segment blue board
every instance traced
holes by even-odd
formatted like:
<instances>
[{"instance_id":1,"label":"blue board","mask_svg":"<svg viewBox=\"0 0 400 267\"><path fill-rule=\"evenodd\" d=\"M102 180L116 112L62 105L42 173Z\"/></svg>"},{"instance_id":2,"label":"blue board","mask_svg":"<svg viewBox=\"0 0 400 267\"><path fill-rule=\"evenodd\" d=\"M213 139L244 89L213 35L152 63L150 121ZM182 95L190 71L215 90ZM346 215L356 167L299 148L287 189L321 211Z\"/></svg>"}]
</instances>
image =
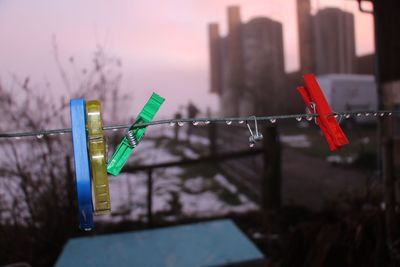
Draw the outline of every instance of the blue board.
<instances>
[{"instance_id":1,"label":"blue board","mask_svg":"<svg viewBox=\"0 0 400 267\"><path fill-rule=\"evenodd\" d=\"M80 228L84 230L91 230L93 227L93 205L92 200L91 179L88 149L86 127L86 116L85 99L72 99L70 102L70 108L71 122L74 160L76 183L76 187L78 202L78 207L80 223Z\"/></svg>"},{"instance_id":2,"label":"blue board","mask_svg":"<svg viewBox=\"0 0 400 267\"><path fill-rule=\"evenodd\" d=\"M72 266L79 267L125 266L154 267L165 267L228 266L265 266L264 256L248 238L229 220L216 221L142 231L70 239L67 243L55 266L60 267Z\"/></svg>"}]
</instances>

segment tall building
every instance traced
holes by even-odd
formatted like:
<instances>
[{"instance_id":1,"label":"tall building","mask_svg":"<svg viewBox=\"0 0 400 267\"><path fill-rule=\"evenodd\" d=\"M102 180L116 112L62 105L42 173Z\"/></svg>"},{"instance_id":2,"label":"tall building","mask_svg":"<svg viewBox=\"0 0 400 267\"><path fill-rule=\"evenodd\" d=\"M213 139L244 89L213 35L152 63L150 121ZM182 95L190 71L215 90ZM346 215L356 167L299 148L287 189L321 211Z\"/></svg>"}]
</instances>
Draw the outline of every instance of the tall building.
<instances>
[{"instance_id":1,"label":"tall building","mask_svg":"<svg viewBox=\"0 0 400 267\"><path fill-rule=\"evenodd\" d=\"M228 17L228 34L226 38L226 62L225 66L227 73L228 71L226 83L227 90L225 95L228 96L228 100L231 106L229 109L232 116L239 116L240 111L239 108L240 96L242 92L244 79L243 64L242 30L242 26L240 12L240 8L237 6L230 6L227 11Z\"/></svg>"},{"instance_id":2,"label":"tall building","mask_svg":"<svg viewBox=\"0 0 400 267\"><path fill-rule=\"evenodd\" d=\"M327 8L320 10L313 16L311 14L310 0L297 0L297 5L299 44L300 66L301 73L305 73L310 72L318 74L339 73L353 73L357 72L355 49L355 45L354 16L350 13L341 10L337 8Z\"/></svg>"},{"instance_id":3,"label":"tall building","mask_svg":"<svg viewBox=\"0 0 400 267\"><path fill-rule=\"evenodd\" d=\"M211 92L215 92L219 94L220 98L222 115L231 116L278 113L278 110L282 111L283 105L278 105L280 99L284 100L284 68L283 35L282 24L267 18L257 18L243 24L240 18L240 11L239 7L228 7L228 33L226 37L219 37L219 42L217 41L216 25L212 23L209 27L210 51L210 62ZM220 90L215 89L214 84L220 84Z\"/></svg>"},{"instance_id":4,"label":"tall building","mask_svg":"<svg viewBox=\"0 0 400 267\"><path fill-rule=\"evenodd\" d=\"M310 0L297 0L297 20L298 24L299 46L300 68L300 73L311 73L315 72L314 51L314 46L313 29Z\"/></svg>"},{"instance_id":5,"label":"tall building","mask_svg":"<svg viewBox=\"0 0 400 267\"><path fill-rule=\"evenodd\" d=\"M210 64L210 90L211 92L220 94L222 89L222 79L221 74L222 76L221 55L221 44L220 39L219 28L218 24L212 23L214 24L209 24L208 33L209 31L209 42Z\"/></svg>"},{"instance_id":6,"label":"tall building","mask_svg":"<svg viewBox=\"0 0 400 267\"><path fill-rule=\"evenodd\" d=\"M284 112L284 104L282 104L285 99L284 74L283 28L281 23L265 17L252 19L242 26L243 44L244 72L245 76L244 83L246 89L243 93L242 99L247 100L240 103L240 109L242 114L275 114L280 112Z\"/></svg>"},{"instance_id":7,"label":"tall building","mask_svg":"<svg viewBox=\"0 0 400 267\"><path fill-rule=\"evenodd\" d=\"M337 8L328 8L318 11L313 20L314 28L315 57L316 69L316 74L343 73L354 73L356 69L354 21L354 16L350 13L341 10Z\"/></svg>"}]
</instances>

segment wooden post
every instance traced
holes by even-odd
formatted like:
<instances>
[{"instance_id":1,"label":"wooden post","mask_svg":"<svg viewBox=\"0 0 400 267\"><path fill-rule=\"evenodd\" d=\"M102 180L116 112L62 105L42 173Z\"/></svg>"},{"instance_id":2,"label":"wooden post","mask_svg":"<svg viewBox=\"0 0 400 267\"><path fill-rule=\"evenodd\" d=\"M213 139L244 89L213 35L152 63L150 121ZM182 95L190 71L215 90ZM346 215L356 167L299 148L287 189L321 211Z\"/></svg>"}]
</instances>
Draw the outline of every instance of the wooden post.
<instances>
[{"instance_id":1,"label":"wooden post","mask_svg":"<svg viewBox=\"0 0 400 267\"><path fill-rule=\"evenodd\" d=\"M399 236L399 230L397 221L395 208L396 206L396 193L395 184L394 161L394 148L393 150L394 143L392 138L387 138L383 143L382 150L383 168L382 168L384 180L384 190L385 212L386 229L388 244L392 244Z\"/></svg>"},{"instance_id":2,"label":"wooden post","mask_svg":"<svg viewBox=\"0 0 400 267\"><path fill-rule=\"evenodd\" d=\"M398 62L392 59L400 57L399 43L400 45L400 37L397 30L400 19L398 12L400 8L400 1L396 0L388 0L384 1L373 1L374 26L375 34L375 56L376 60L375 73L375 80L377 84L379 109L392 109L399 103L397 95L400 90L400 70L398 66ZM400 230L399 226L395 223L395 215L394 206L396 198L394 188L395 180L394 173L393 140L394 134L392 117L382 116L378 122L378 128L379 144L381 148L378 161L380 173L384 183L384 199L386 207L385 211L386 235L388 246L392 246L392 242L398 239Z\"/></svg>"},{"instance_id":3,"label":"wooden post","mask_svg":"<svg viewBox=\"0 0 400 267\"><path fill-rule=\"evenodd\" d=\"M147 213L148 225L150 228L153 224L152 213L152 201L153 187L152 172L152 168L149 168L147 172L148 176L147 183Z\"/></svg>"},{"instance_id":4,"label":"wooden post","mask_svg":"<svg viewBox=\"0 0 400 267\"><path fill-rule=\"evenodd\" d=\"M208 130L209 136L209 152L211 157L215 157L216 156L217 148L217 126L215 123L211 123L209 126L209 132Z\"/></svg>"},{"instance_id":5,"label":"wooden post","mask_svg":"<svg viewBox=\"0 0 400 267\"><path fill-rule=\"evenodd\" d=\"M264 167L262 181L262 208L266 211L273 211L278 212L281 206L281 149L278 132L276 127L265 126L263 130L264 142L263 140L264 158Z\"/></svg>"},{"instance_id":6,"label":"wooden post","mask_svg":"<svg viewBox=\"0 0 400 267\"><path fill-rule=\"evenodd\" d=\"M179 140L179 132L181 127L180 127L178 123L176 123L174 127L174 138L175 142L178 142ZM177 120L182 118L182 115L180 113L176 113L175 115L175 119L177 119Z\"/></svg>"}]
</instances>

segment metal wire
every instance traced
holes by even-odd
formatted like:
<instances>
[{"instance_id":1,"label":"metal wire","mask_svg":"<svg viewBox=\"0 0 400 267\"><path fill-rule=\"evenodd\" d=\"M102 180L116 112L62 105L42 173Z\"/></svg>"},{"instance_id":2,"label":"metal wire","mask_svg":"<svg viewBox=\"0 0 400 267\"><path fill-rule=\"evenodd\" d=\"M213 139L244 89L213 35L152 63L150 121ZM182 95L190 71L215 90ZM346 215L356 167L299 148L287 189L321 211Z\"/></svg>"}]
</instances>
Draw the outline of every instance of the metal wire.
<instances>
[{"instance_id":1,"label":"metal wire","mask_svg":"<svg viewBox=\"0 0 400 267\"><path fill-rule=\"evenodd\" d=\"M311 120L319 116L318 114L308 114L304 113L302 114L279 115L273 116L264 116L256 117L254 116L238 117L203 118L193 118L171 119L158 120L145 123L138 123L134 125L128 124L106 126L102 127L104 131L125 129L133 127L136 128L166 124L175 125L182 125L185 123L192 123L195 125L206 125L210 123L219 123L223 122L229 124L236 122L240 124L244 123L247 120L268 121L266 122L274 123L278 120L295 119L300 122L303 119ZM45 136L60 135L71 132L71 128L62 128L64 129L41 130L17 132L0 133L0 138L10 138L33 137L41 138ZM390 116L393 114L400 114L400 111L384 110L360 110L358 111L334 112L331 114L326 115L329 116L348 118L352 116L369 116L374 117Z\"/></svg>"}]
</instances>

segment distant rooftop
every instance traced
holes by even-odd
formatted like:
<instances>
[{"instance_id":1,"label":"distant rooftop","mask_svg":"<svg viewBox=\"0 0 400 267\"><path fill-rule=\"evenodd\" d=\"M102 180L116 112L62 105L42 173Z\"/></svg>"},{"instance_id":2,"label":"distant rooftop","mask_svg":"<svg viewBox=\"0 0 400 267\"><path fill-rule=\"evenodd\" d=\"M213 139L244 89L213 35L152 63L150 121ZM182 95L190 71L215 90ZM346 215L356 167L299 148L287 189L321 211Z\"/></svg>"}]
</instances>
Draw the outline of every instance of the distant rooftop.
<instances>
[{"instance_id":1,"label":"distant rooftop","mask_svg":"<svg viewBox=\"0 0 400 267\"><path fill-rule=\"evenodd\" d=\"M369 81L374 81L375 78L374 75L358 74L324 74L322 75L317 75L317 78L333 79L338 80L338 79L342 80L346 80Z\"/></svg>"}]
</instances>

